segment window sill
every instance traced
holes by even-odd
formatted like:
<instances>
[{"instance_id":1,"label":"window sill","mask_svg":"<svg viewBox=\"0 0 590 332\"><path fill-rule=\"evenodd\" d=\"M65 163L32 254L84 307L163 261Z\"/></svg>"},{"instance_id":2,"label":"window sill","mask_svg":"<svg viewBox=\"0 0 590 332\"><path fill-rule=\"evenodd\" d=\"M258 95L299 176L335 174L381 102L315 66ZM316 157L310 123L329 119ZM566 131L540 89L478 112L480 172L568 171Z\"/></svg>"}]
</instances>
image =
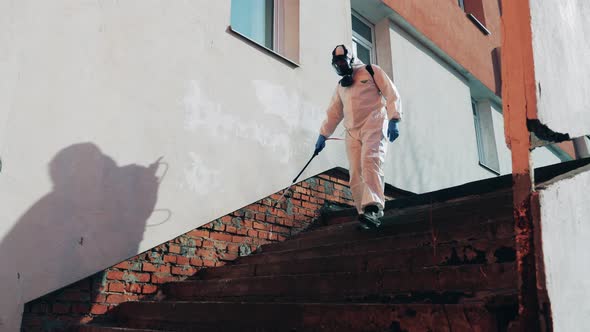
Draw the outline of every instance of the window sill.
<instances>
[{"instance_id":1,"label":"window sill","mask_svg":"<svg viewBox=\"0 0 590 332\"><path fill-rule=\"evenodd\" d=\"M235 30L230 26L227 27L227 32L245 41L252 46L269 54L280 61L285 63L293 68L297 68L300 67L300 64L286 57L267 47L260 44L249 37Z\"/></svg>"},{"instance_id":2,"label":"window sill","mask_svg":"<svg viewBox=\"0 0 590 332\"><path fill-rule=\"evenodd\" d=\"M469 13L468 12L467 16L480 31L486 35L490 35L491 33L473 14Z\"/></svg>"},{"instance_id":3,"label":"window sill","mask_svg":"<svg viewBox=\"0 0 590 332\"><path fill-rule=\"evenodd\" d=\"M479 162L479 165L483 168L489 171L490 172L491 172L497 176L501 175L501 173L499 171L495 170L492 168L487 166L481 162Z\"/></svg>"}]
</instances>

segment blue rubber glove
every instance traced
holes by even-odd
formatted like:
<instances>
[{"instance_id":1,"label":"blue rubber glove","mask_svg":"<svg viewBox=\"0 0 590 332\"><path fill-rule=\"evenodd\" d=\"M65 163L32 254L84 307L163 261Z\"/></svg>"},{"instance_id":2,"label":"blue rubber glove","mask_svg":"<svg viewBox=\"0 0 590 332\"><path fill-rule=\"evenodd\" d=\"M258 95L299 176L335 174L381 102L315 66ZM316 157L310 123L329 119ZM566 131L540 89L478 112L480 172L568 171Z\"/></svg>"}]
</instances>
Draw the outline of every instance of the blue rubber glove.
<instances>
[{"instance_id":1,"label":"blue rubber glove","mask_svg":"<svg viewBox=\"0 0 590 332\"><path fill-rule=\"evenodd\" d=\"M398 120L390 120L388 124L388 128L387 135L390 142L392 142L399 137L399 131L398 124Z\"/></svg>"},{"instance_id":2,"label":"blue rubber glove","mask_svg":"<svg viewBox=\"0 0 590 332\"><path fill-rule=\"evenodd\" d=\"M326 137L320 134L316 142L314 154L317 154L323 150L325 146Z\"/></svg>"}]
</instances>

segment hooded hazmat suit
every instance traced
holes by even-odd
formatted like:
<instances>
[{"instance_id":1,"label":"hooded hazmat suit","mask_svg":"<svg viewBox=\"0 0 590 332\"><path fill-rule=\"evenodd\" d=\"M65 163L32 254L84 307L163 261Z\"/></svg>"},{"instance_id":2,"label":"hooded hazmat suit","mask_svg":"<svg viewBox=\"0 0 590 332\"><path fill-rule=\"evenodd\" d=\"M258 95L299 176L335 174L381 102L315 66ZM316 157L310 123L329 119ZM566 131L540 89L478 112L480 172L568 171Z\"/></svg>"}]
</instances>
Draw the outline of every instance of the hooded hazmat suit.
<instances>
[{"instance_id":1,"label":"hooded hazmat suit","mask_svg":"<svg viewBox=\"0 0 590 332\"><path fill-rule=\"evenodd\" d=\"M331 136L341 121L346 129L346 147L349 163L350 187L355 205L359 214L363 213L364 208L371 205L378 206L380 216L385 205L384 190L384 176L383 165L386 152L387 125L389 120L401 120L402 112L401 100L395 86L383 70L378 65L372 65L374 76L367 72L366 65L356 62L353 66L353 84L347 87L337 86L326 112L326 117L320 129L320 135L327 137Z\"/></svg>"}]
</instances>

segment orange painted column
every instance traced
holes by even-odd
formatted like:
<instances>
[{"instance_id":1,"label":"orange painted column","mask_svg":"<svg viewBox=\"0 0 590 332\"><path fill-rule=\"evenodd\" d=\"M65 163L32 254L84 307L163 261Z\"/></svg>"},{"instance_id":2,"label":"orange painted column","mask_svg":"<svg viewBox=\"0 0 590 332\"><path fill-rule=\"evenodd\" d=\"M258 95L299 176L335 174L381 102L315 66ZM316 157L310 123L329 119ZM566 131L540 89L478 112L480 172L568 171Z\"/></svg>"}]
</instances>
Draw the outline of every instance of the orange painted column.
<instances>
[{"instance_id":1,"label":"orange painted column","mask_svg":"<svg viewBox=\"0 0 590 332\"><path fill-rule=\"evenodd\" d=\"M527 127L527 120L537 119L536 86L535 82L529 0L502 0L503 13L502 22L502 51L503 103L506 141L511 150L512 157L514 226L516 238L518 280L519 290L519 327L521 331L541 331L541 318L543 314L540 305L539 295L543 293L544 283L538 283L544 279L539 228L540 222L538 197L534 190L533 166L531 159L531 135ZM549 320L545 320L545 325L550 325Z\"/></svg>"}]
</instances>

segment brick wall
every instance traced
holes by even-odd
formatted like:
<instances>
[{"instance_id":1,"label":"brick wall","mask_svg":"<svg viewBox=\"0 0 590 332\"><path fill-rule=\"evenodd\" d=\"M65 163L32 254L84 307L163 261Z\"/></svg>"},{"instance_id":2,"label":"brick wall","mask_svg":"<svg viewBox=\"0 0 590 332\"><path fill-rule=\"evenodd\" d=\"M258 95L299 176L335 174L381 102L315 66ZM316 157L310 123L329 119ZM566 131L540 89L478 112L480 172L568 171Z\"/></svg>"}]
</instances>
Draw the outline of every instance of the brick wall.
<instances>
[{"instance_id":1,"label":"brick wall","mask_svg":"<svg viewBox=\"0 0 590 332\"><path fill-rule=\"evenodd\" d=\"M327 204L334 203L348 205L352 203L346 175L336 171L330 171L296 184L284 200L275 209L274 205L282 192L277 193L220 218L78 282L26 304L22 323L23 331L59 331L71 322L87 322L102 316L122 302L143 299L157 298L159 286L167 282L181 280L193 275L201 269L210 267L221 266L241 256L248 255L262 245L268 243L282 241L304 230L317 220L321 209Z\"/></svg>"}]
</instances>

